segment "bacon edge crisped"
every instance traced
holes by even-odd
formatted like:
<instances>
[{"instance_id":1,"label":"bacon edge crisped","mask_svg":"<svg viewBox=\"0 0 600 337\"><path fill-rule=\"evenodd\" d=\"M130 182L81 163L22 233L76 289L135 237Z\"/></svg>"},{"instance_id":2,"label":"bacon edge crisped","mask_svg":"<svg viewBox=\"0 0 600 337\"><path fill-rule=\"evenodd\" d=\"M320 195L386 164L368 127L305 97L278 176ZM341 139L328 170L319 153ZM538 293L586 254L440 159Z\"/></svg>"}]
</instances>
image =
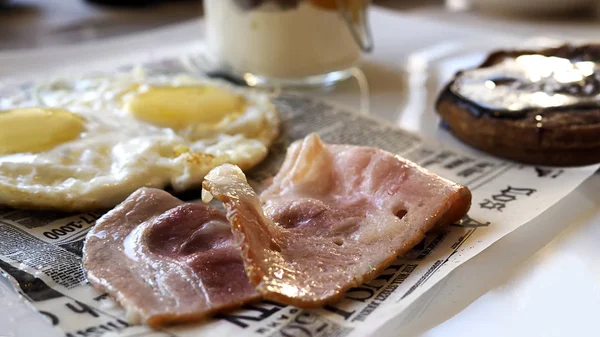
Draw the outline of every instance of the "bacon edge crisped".
<instances>
[{"instance_id":1,"label":"bacon edge crisped","mask_svg":"<svg viewBox=\"0 0 600 337\"><path fill-rule=\"evenodd\" d=\"M205 178L203 185L206 192L223 202L237 242L241 242L241 250L248 277L265 298L304 308L312 308L339 300L346 290L369 280L424 238L424 234L431 229L453 223L465 215L470 206L471 194L467 188L449 181L430 172L409 161L379 149L357 146L324 144L316 134L312 134L290 146L281 170L273 179L273 184L258 197L249 185L241 169L227 164L213 169Z\"/></svg>"}]
</instances>

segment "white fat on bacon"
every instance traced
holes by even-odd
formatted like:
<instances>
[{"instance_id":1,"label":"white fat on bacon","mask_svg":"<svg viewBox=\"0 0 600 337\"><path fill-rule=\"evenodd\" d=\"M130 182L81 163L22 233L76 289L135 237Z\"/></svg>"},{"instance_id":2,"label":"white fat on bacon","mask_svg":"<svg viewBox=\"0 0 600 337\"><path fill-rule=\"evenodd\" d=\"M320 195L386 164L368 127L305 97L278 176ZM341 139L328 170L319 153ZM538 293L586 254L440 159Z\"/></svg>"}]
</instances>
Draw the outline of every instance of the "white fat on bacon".
<instances>
[{"instance_id":1,"label":"white fat on bacon","mask_svg":"<svg viewBox=\"0 0 600 337\"><path fill-rule=\"evenodd\" d=\"M213 196L223 202L237 242L241 242L241 251L249 279L266 298L301 307L316 307L339 299L347 289L367 281L388 265L398 256L406 252L423 239L425 233L435 227L451 224L465 215L470 206L471 194L468 189L436 175L407 160L376 148L342 145L325 145L315 133L291 145L280 172L274 177L272 185L258 197L239 168L228 164L215 168L205 177L203 198Z\"/></svg>"}]
</instances>

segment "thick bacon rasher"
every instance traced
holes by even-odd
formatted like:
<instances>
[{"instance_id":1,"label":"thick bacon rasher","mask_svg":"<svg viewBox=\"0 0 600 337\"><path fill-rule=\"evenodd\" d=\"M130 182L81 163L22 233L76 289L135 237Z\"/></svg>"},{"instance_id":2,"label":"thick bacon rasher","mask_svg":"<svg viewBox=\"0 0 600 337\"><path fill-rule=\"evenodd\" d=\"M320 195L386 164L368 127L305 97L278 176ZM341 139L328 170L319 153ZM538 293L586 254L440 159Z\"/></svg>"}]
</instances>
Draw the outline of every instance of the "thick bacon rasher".
<instances>
[{"instance_id":1,"label":"thick bacon rasher","mask_svg":"<svg viewBox=\"0 0 600 337\"><path fill-rule=\"evenodd\" d=\"M266 298L302 307L316 307L339 299L346 290L370 279L400 255L406 252L423 239L425 233L435 227L447 225L459 220L470 208L471 194L468 189L431 173L409 161L379 149L357 146L324 144L315 133L290 146L284 164L271 185L259 197L247 183L244 175L238 167L226 164L212 170L206 177L203 185L205 190L224 203L237 242L241 242L241 250L249 279Z\"/></svg>"}]
</instances>

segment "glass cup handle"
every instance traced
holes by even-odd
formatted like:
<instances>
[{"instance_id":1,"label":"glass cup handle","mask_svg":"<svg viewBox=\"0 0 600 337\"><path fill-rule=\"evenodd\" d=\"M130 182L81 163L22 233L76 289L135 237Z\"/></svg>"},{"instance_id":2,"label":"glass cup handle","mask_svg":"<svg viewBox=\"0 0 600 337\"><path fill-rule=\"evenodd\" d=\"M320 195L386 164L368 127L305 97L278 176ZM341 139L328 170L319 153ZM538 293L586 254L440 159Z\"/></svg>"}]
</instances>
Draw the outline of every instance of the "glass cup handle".
<instances>
[{"instance_id":1,"label":"glass cup handle","mask_svg":"<svg viewBox=\"0 0 600 337\"><path fill-rule=\"evenodd\" d=\"M372 52L374 45L370 27L367 17L367 8L370 1L366 0L352 0L348 1L344 0L336 0L337 7L339 12L346 23L354 40L363 52ZM360 1L360 8L356 9L347 7L345 3L352 2L357 3L355 1Z\"/></svg>"}]
</instances>

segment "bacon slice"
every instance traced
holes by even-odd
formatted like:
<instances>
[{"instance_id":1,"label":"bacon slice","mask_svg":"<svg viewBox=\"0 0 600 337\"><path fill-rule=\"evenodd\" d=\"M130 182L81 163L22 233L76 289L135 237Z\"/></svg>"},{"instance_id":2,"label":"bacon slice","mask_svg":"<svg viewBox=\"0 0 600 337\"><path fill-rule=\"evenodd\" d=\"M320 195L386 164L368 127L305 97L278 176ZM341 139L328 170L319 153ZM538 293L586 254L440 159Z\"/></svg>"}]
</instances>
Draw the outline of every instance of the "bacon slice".
<instances>
[{"instance_id":1,"label":"bacon slice","mask_svg":"<svg viewBox=\"0 0 600 337\"><path fill-rule=\"evenodd\" d=\"M246 275L239 249L234 245L230 225L224 215L215 209L206 205L185 203L165 192L157 189L141 188L135 192L121 204L98 220L87 236L83 251L83 266L89 281L95 286L115 297L126 310L130 323L145 323L154 327L169 324L197 320L217 311L235 307L259 297Z\"/></svg>"},{"instance_id":2,"label":"bacon slice","mask_svg":"<svg viewBox=\"0 0 600 337\"><path fill-rule=\"evenodd\" d=\"M325 145L315 133L291 145L281 170L273 179L273 184L261 194L262 202L247 183L241 169L231 165L223 165L212 170L206 177L203 185L205 190L224 203L236 239L242 243L241 250L249 279L266 298L305 308L316 307L339 299L347 289L367 281L388 265L399 255L405 253L424 238L424 233L437 226L447 225L460 219L470 207L471 194L468 189L431 173L411 162L379 149L344 145Z\"/></svg>"}]
</instances>

